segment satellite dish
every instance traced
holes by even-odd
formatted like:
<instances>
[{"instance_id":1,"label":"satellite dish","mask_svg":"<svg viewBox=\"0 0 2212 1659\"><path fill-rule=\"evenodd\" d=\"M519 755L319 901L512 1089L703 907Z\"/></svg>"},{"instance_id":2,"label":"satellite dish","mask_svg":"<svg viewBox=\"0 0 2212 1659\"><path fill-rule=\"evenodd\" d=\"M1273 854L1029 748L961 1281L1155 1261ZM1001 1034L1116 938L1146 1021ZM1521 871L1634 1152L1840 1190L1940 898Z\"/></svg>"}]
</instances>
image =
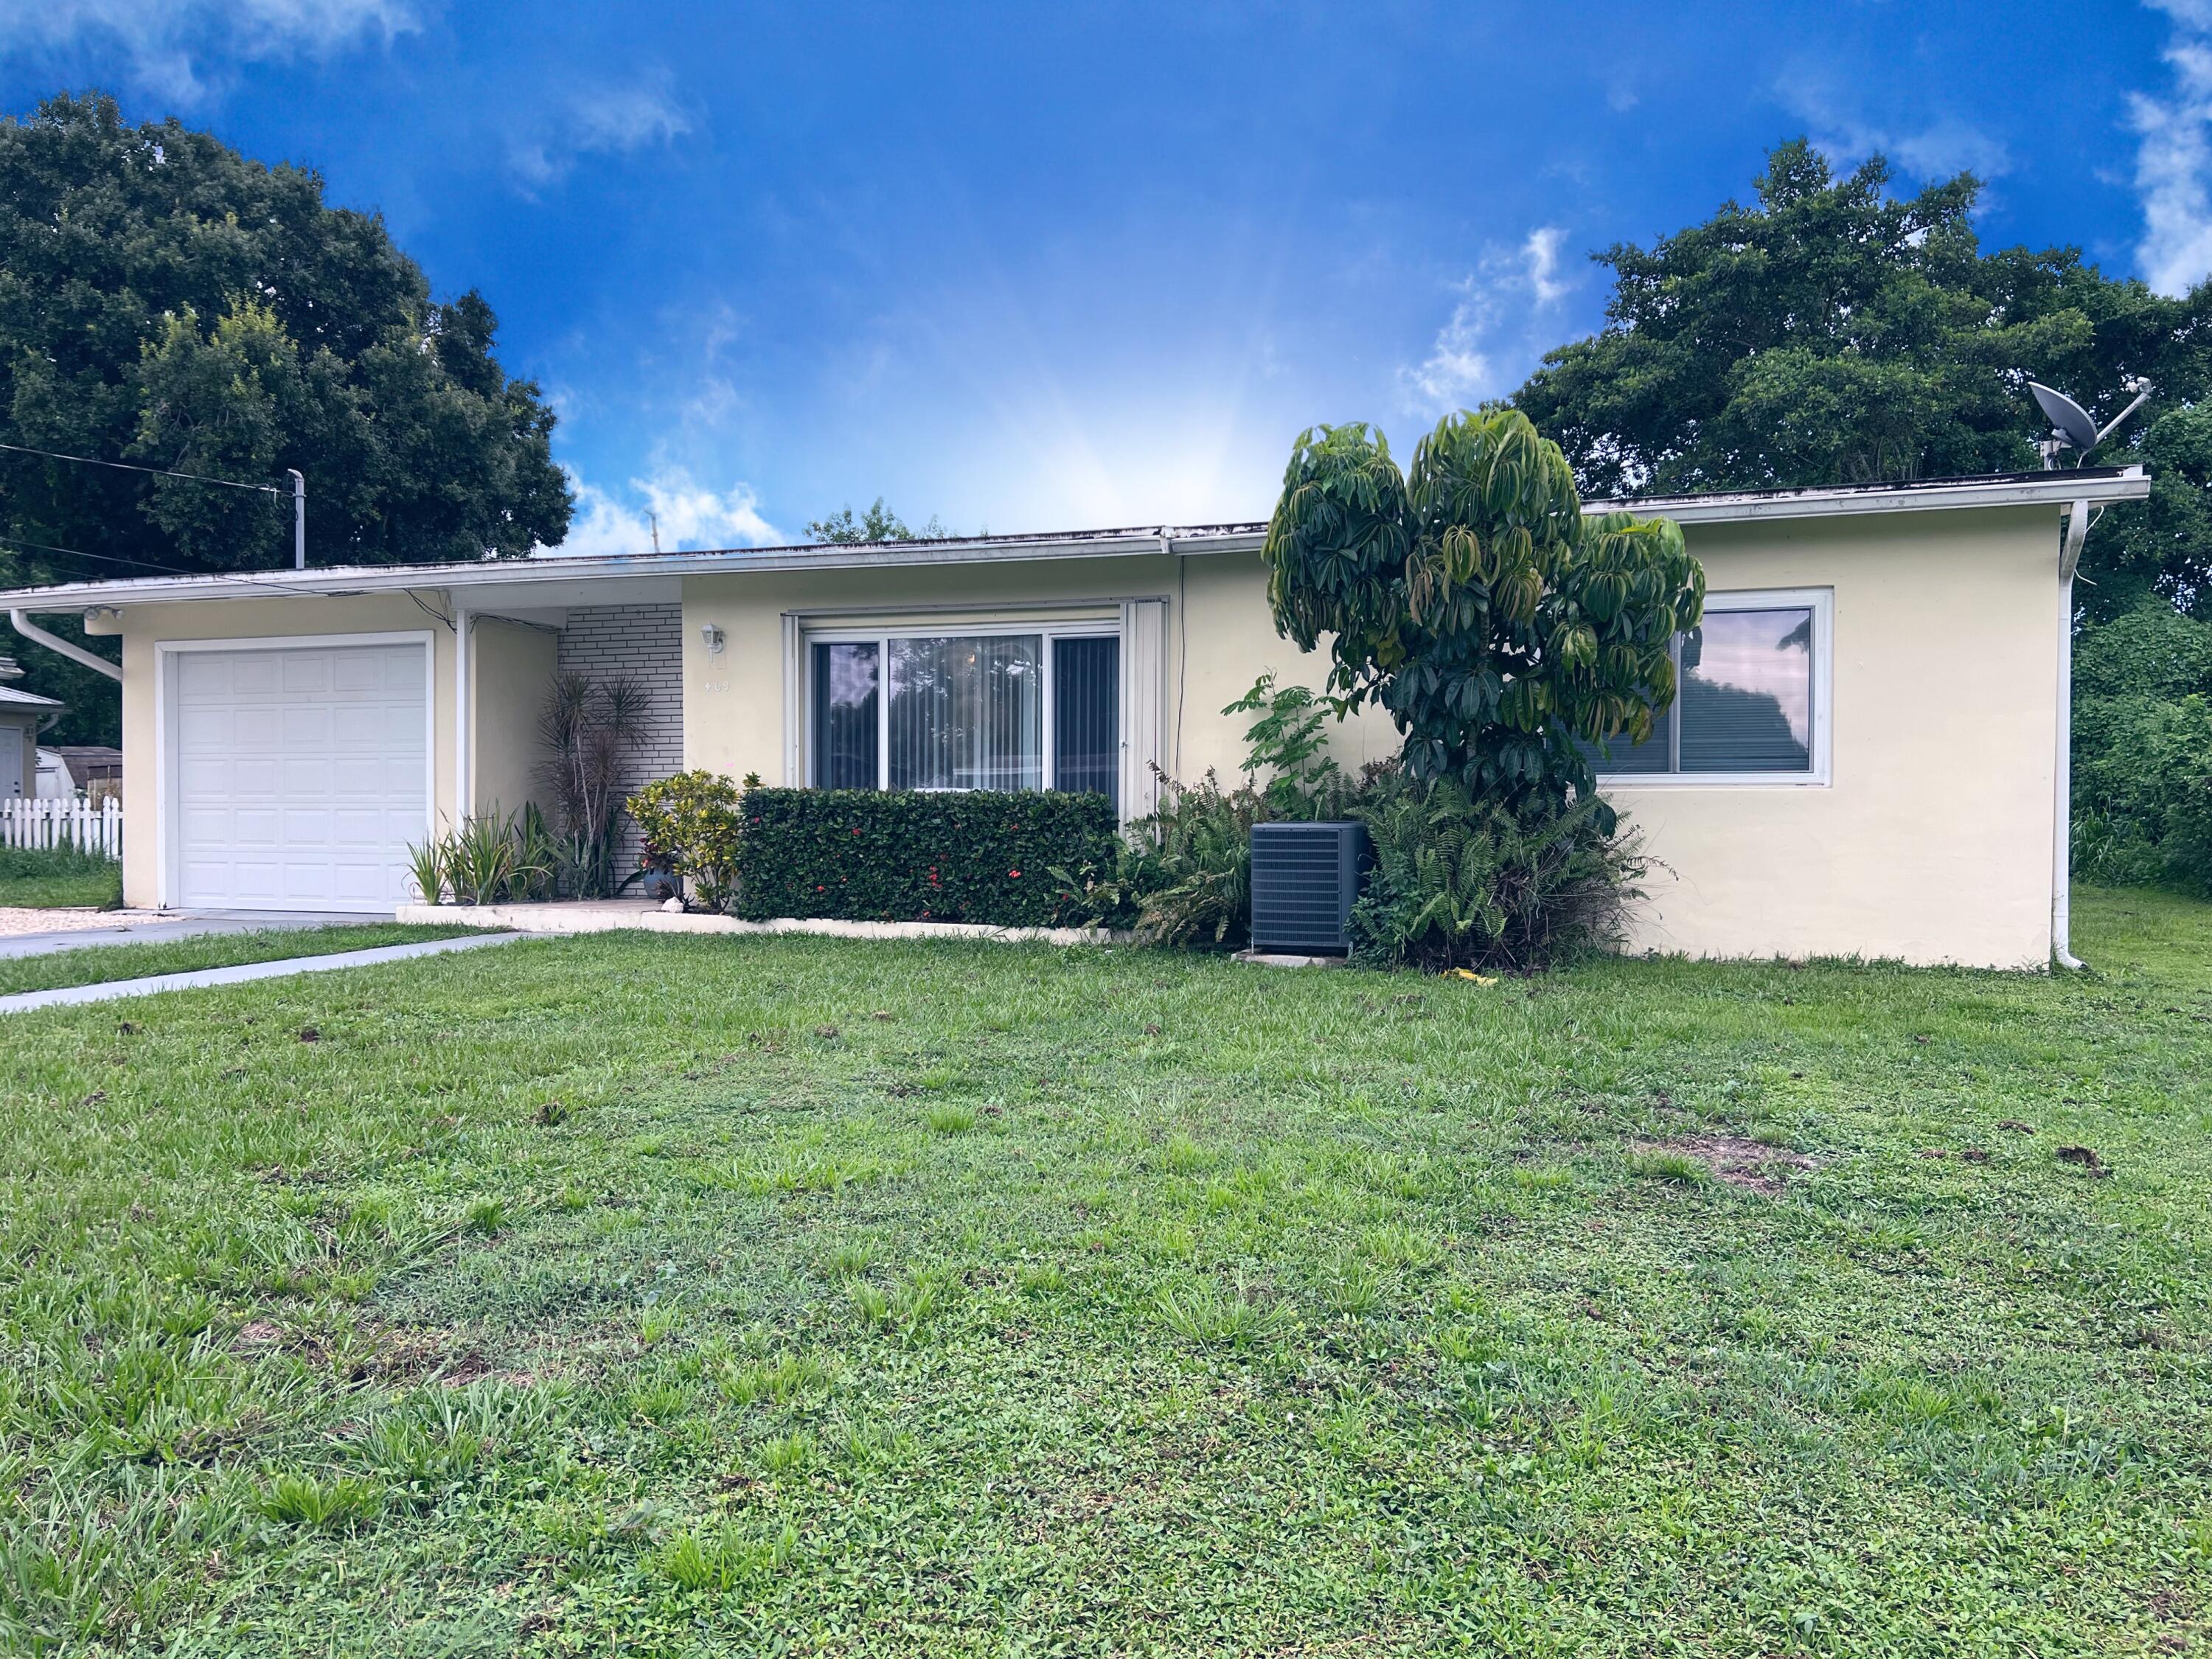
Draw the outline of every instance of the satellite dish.
<instances>
[{"instance_id":1,"label":"satellite dish","mask_svg":"<svg viewBox=\"0 0 2212 1659\"><path fill-rule=\"evenodd\" d=\"M2028 386L2044 414L2056 429L2079 454L2085 454L2095 447L2101 435L2094 419L2080 405L2061 392L2032 380Z\"/></svg>"},{"instance_id":2,"label":"satellite dish","mask_svg":"<svg viewBox=\"0 0 2212 1659\"><path fill-rule=\"evenodd\" d=\"M2130 376L2124 381L2123 389L2135 393L2134 400L2100 429L2091 415L2069 396L2040 383L2030 381L2028 386L2042 411L2056 430L2056 438L2042 445L2045 468L2055 466L2057 449L2070 447L2076 453L2076 465L2147 402L2153 390L2148 379Z\"/></svg>"}]
</instances>

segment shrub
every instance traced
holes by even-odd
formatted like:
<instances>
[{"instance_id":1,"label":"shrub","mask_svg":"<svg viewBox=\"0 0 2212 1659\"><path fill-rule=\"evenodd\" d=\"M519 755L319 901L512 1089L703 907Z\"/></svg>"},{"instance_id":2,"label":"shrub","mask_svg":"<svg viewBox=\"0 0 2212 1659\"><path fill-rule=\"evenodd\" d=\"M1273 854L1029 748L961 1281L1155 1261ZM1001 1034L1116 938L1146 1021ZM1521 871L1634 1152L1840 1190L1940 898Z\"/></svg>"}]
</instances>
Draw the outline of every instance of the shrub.
<instances>
[{"instance_id":1,"label":"shrub","mask_svg":"<svg viewBox=\"0 0 2212 1659\"><path fill-rule=\"evenodd\" d=\"M599 683L580 673L560 673L550 684L538 719L541 755L535 779L560 826L562 885L580 897L608 896L616 891L614 867L622 781L646 734L649 696L645 682L625 675Z\"/></svg>"},{"instance_id":2,"label":"shrub","mask_svg":"<svg viewBox=\"0 0 2212 1659\"><path fill-rule=\"evenodd\" d=\"M664 866L691 880L697 900L710 911L721 912L732 908L736 896L743 814L740 788L726 776L696 769L653 782L627 801L626 809L642 831L647 864Z\"/></svg>"},{"instance_id":3,"label":"shrub","mask_svg":"<svg viewBox=\"0 0 2212 1659\"><path fill-rule=\"evenodd\" d=\"M1636 836L1619 833L1595 797L1562 809L1474 801L1454 779L1426 785L1390 777L1378 782L1352 809L1368 826L1376 854L1352 919L1355 957L1377 965L1413 965L1431 972L1459 967L1530 971L1567 956L1615 945L1645 864Z\"/></svg>"},{"instance_id":4,"label":"shrub","mask_svg":"<svg viewBox=\"0 0 2212 1659\"><path fill-rule=\"evenodd\" d=\"M2212 701L2199 694L2171 700L2148 694L2084 699L2075 709L2074 791L2074 867L2085 878L2106 882L2170 884L2199 891L2212 886Z\"/></svg>"},{"instance_id":5,"label":"shrub","mask_svg":"<svg viewBox=\"0 0 2212 1659\"><path fill-rule=\"evenodd\" d=\"M2074 869L2084 878L2105 882L2165 884L2201 891L2212 887L2212 626L2184 616L2163 600L2154 600L2085 632L2076 644L2073 744Z\"/></svg>"},{"instance_id":6,"label":"shrub","mask_svg":"<svg viewBox=\"0 0 2212 1659\"><path fill-rule=\"evenodd\" d=\"M1029 792L894 792L757 788L745 793L738 855L738 914L750 919L826 917L861 920L967 921L1012 927L1055 926L1073 908L1053 869L1111 868L1116 858L1112 804L1103 795Z\"/></svg>"},{"instance_id":7,"label":"shrub","mask_svg":"<svg viewBox=\"0 0 2212 1659\"><path fill-rule=\"evenodd\" d=\"M448 891L453 902L466 905L491 904L530 897L551 889L555 871L546 860L552 842L541 817L532 806L519 815L472 815L457 828L407 849L411 876L426 904L443 902Z\"/></svg>"},{"instance_id":8,"label":"shrub","mask_svg":"<svg viewBox=\"0 0 2212 1659\"><path fill-rule=\"evenodd\" d=\"M1139 943L1187 948L1233 949L1245 943L1249 933L1250 830L1255 823L1287 819L1310 821L1339 816L1358 789L1327 753L1324 726L1331 703L1303 686L1277 686L1272 675L1262 675L1246 695L1222 711L1256 716L1246 731L1245 784L1226 790L1211 770L1193 785L1163 778L1159 805L1152 816L1133 828L1107 866L1052 871L1078 914L1108 925L1133 927Z\"/></svg>"}]
</instances>

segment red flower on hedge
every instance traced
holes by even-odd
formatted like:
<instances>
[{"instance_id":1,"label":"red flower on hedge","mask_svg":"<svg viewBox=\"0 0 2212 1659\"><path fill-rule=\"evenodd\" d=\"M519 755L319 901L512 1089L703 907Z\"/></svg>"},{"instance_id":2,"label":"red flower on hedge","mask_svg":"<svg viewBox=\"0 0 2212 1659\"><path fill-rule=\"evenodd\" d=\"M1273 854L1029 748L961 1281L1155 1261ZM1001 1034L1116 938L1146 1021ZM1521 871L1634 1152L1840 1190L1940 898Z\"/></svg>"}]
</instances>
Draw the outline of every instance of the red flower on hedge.
<instances>
[{"instance_id":1,"label":"red flower on hedge","mask_svg":"<svg viewBox=\"0 0 2212 1659\"><path fill-rule=\"evenodd\" d=\"M1009 871L1009 878L1017 879L1020 878L1022 872L1018 869L1014 869Z\"/></svg>"}]
</instances>

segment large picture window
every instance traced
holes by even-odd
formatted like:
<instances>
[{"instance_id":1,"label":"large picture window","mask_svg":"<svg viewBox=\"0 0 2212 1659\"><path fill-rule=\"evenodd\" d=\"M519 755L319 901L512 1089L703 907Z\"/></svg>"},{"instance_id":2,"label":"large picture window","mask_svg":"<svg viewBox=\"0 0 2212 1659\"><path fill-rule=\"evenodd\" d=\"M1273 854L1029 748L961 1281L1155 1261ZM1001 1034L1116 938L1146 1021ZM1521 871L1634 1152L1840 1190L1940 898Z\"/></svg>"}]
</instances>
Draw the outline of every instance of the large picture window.
<instances>
[{"instance_id":1,"label":"large picture window","mask_svg":"<svg viewBox=\"0 0 2212 1659\"><path fill-rule=\"evenodd\" d=\"M1829 595L1823 592L1709 595L1700 626L1676 637L1673 646L1678 695L1644 743L1631 745L1624 738L1585 748L1600 776L1639 781L1660 778L1720 781L1820 781L1825 778Z\"/></svg>"},{"instance_id":2,"label":"large picture window","mask_svg":"<svg viewBox=\"0 0 2212 1659\"><path fill-rule=\"evenodd\" d=\"M1120 805L1120 639L1112 633L1037 630L936 635L892 633L856 637L815 637L810 640L811 780L816 787L931 790L1045 788L1104 793Z\"/></svg>"}]
</instances>

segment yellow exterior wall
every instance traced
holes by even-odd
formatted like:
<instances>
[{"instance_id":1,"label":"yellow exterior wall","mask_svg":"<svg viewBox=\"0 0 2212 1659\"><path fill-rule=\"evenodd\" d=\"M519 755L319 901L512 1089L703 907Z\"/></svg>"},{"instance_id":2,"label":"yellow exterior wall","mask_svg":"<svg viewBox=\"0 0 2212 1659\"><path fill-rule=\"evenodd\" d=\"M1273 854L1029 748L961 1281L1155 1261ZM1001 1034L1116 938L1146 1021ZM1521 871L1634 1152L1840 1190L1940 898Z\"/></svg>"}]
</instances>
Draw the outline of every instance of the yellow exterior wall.
<instances>
[{"instance_id":1,"label":"yellow exterior wall","mask_svg":"<svg viewBox=\"0 0 2212 1659\"><path fill-rule=\"evenodd\" d=\"M472 727L471 769L474 812L514 813L534 797L536 767L544 750L538 734L538 716L555 668L557 636L552 632L490 616L473 617L470 647Z\"/></svg>"},{"instance_id":2,"label":"yellow exterior wall","mask_svg":"<svg viewBox=\"0 0 2212 1659\"><path fill-rule=\"evenodd\" d=\"M787 611L823 626L850 626L889 617L946 625L1008 615L1004 607L1055 606L1040 617L1109 610L1123 599L1165 599L1167 676L1165 766L1172 775L1193 780L1212 767L1232 782L1243 754L1244 718L1220 715L1264 672L1319 689L1327 667L1274 633L1258 555L1208 554L1176 558L1146 556L1006 562L936 567L702 575L684 580L685 763L738 776L756 771L769 783L798 782L786 776L784 618ZM1369 714L1351 724L1337 737L1336 751L1352 767L1395 751L1395 738L1386 718ZM709 656L702 633L709 622L724 629L723 653Z\"/></svg>"},{"instance_id":3,"label":"yellow exterior wall","mask_svg":"<svg viewBox=\"0 0 2212 1659\"><path fill-rule=\"evenodd\" d=\"M434 659L434 783L440 818L450 817L453 803L453 636L451 631L403 594L367 594L356 596L208 600L123 608L122 744L135 784L125 824L124 902L133 908L150 908L159 902L160 872L155 815L156 643L169 641L390 633L430 633ZM422 600L437 611L447 611L443 592L424 590Z\"/></svg>"},{"instance_id":4,"label":"yellow exterior wall","mask_svg":"<svg viewBox=\"0 0 2212 1659\"><path fill-rule=\"evenodd\" d=\"M2057 659L2057 514L2021 507L1697 526L1686 532L1713 592L1822 587L1833 592L1830 781L1824 785L1644 784L1613 792L1656 858L1632 945L1711 956L1846 955L2011 967L2049 960ZM716 573L684 580L685 765L786 782L786 615L842 626L870 617L959 623L997 615L1101 615L1125 599L1166 601L1164 766L1177 777L1237 776L1244 720L1218 712L1263 673L1318 687L1326 667L1274 634L1256 553L1011 560L927 567ZM435 659L434 769L440 816L453 812L453 635L401 594L210 601L125 610L124 744L141 780L152 775L156 640L431 630ZM553 666L553 640L534 629L485 619L474 633L475 805L514 809L526 800L536 704ZM149 781L134 804L125 858L127 901L153 904L157 877ZM1338 758L1352 769L1396 750L1389 720L1371 711L1337 733ZM701 635L708 622L724 629L726 649L710 657Z\"/></svg>"},{"instance_id":5,"label":"yellow exterior wall","mask_svg":"<svg viewBox=\"0 0 2212 1659\"><path fill-rule=\"evenodd\" d=\"M1852 955L2006 967L2044 965L2049 959L2057 633L2057 516L2045 508L2008 508L1694 526L1686 532L1715 592L1794 587L1832 590L1831 780L1826 786L1670 784L1613 790L1656 858L1631 946L1705 956ZM784 615L831 625L927 612L950 628L1007 605L1167 599L1167 769L1177 777L1237 776L1245 720L1219 713L1263 672L1318 688L1327 666L1275 635L1257 554L1220 554L700 576L684 582L686 765L786 783ZM1337 734L1335 753L1348 769L1396 752L1389 720L1371 709ZM700 631L710 621L725 629L725 652L709 658Z\"/></svg>"},{"instance_id":6,"label":"yellow exterior wall","mask_svg":"<svg viewBox=\"0 0 2212 1659\"><path fill-rule=\"evenodd\" d=\"M1852 955L2002 967L2046 966L2051 957L2059 622L2057 516L2047 509L2009 508L1692 527L1687 543L1706 569L1709 589L1833 588L1832 756L1830 786L1621 787L1609 792L1668 868L1652 870L1636 946L1702 956Z\"/></svg>"}]
</instances>

